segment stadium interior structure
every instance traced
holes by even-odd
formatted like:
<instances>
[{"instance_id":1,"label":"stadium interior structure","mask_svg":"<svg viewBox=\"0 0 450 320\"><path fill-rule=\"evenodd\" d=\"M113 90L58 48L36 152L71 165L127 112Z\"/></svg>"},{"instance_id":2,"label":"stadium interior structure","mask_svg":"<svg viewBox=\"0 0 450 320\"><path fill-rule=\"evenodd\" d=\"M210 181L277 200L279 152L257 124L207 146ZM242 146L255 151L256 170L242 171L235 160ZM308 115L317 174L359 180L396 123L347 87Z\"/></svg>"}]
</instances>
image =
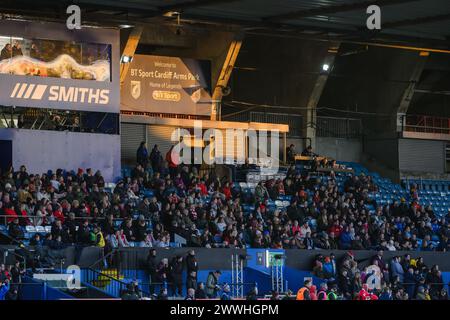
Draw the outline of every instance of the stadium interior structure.
<instances>
[{"instance_id":1,"label":"stadium interior structure","mask_svg":"<svg viewBox=\"0 0 450 320\"><path fill-rule=\"evenodd\" d=\"M372 188L363 200L363 208L374 222L384 209L399 204L426 210L426 220L413 220L430 226L424 238L415 228L415 246L408 250L400 246L388 251L383 244L385 262L396 256L422 257L428 266L439 264L443 289L448 290L450 279L449 231L450 191L450 10L447 0L288 0L138 0L132 1L80 0L82 29L66 31L67 10L51 1L23 0L1 2L0 67L0 167L2 175L0 206L0 263L14 266L17 260L25 271L17 295L19 299L40 300L91 298L120 299L130 282L136 281L141 295L149 300L153 294L147 260L149 249L129 240L129 247L117 247L108 252L96 245L67 245L51 252L53 263L36 268L29 266L39 260L32 238L52 234L53 218L38 224L32 222L20 226L22 233L19 238L13 238L4 195L16 197L21 185L5 175L12 165L16 173L23 164L29 173L52 176L60 169L57 177L90 169L101 172L105 183L101 191L113 198L119 184L135 174L136 154L141 142L146 142L149 151L156 144L164 159L161 170L168 173L166 154L180 141L203 154L208 144L201 139L209 128L223 133L223 141L216 145L228 162L196 166L200 175L207 174L232 183L233 200L239 196L244 217L255 216L259 213L258 184L303 175L316 182L310 187L265 197L262 204L268 212L286 212L301 192L307 206L315 203L316 192L335 184L338 195L346 193L352 176L371 177ZM231 298L242 299L256 286L261 299L275 291L283 295L289 290L296 293L308 278L319 288L324 279L313 268L318 255L335 254L337 262L351 251L361 268L367 268L382 243L360 248L340 245L336 248L294 248L283 245L255 246L251 237L232 249L220 230L213 235L208 249L172 231L167 246L156 248L157 261L185 255L194 248L198 263L197 282L207 282L212 271L221 270L220 284L229 283ZM265 157L280 163L278 171L267 174L263 169L264 161L249 163L252 144L247 136L255 130L259 137L267 132L278 132L279 150L266 151ZM368 30L366 7L378 3L382 11L382 30ZM68 269L75 264L80 267L80 289L69 289L66 283ZM134 203L160 196L157 188L139 186ZM227 129L243 129L244 139L232 138L231 148ZM313 214L306 222L315 234L319 218ZM192 138L173 138L174 129L184 129ZM209 211L215 196L209 193L201 201ZM186 296L187 270L182 270L182 297ZM114 216L114 228L120 228L127 218ZM132 207L131 218L137 222L142 212ZM153 230L155 222L150 219L146 225L148 231ZM313 153L300 155L310 145ZM150 164L146 173L151 176L155 173ZM75 217L80 226L86 217ZM287 148L296 146L293 157ZM195 131L201 122L200 137Z\"/></svg>"}]
</instances>

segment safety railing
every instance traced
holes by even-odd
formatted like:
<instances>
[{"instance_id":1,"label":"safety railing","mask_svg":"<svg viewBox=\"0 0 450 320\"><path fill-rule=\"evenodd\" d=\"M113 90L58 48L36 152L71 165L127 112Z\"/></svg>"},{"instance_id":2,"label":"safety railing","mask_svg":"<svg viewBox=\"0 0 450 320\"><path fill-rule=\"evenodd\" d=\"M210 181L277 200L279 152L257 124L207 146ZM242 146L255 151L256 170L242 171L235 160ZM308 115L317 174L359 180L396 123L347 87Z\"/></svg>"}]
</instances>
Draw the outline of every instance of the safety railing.
<instances>
[{"instance_id":1,"label":"safety railing","mask_svg":"<svg viewBox=\"0 0 450 320\"><path fill-rule=\"evenodd\" d=\"M249 121L253 122L270 123L285 124L289 125L289 133L286 135L290 138L299 138L303 136L302 132L302 128L303 118L301 115L293 114L274 113L268 112L249 112Z\"/></svg>"},{"instance_id":2,"label":"safety railing","mask_svg":"<svg viewBox=\"0 0 450 320\"><path fill-rule=\"evenodd\" d=\"M362 134L362 124L360 119L331 117L317 116L315 125L316 129L316 136L319 137L349 138L359 138Z\"/></svg>"},{"instance_id":3,"label":"safety railing","mask_svg":"<svg viewBox=\"0 0 450 320\"><path fill-rule=\"evenodd\" d=\"M127 289L127 283L113 277L105 273L89 268L82 270L81 275L82 273L81 282L90 285L114 297L121 297L122 293Z\"/></svg>"},{"instance_id":4,"label":"safety railing","mask_svg":"<svg viewBox=\"0 0 450 320\"><path fill-rule=\"evenodd\" d=\"M450 118L420 115L406 115L402 117L402 121L403 131L416 132L425 133L446 134L450 134Z\"/></svg>"},{"instance_id":5,"label":"safety railing","mask_svg":"<svg viewBox=\"0 0 450 320\"><path fill-rule=\"evenodd\" d=\"M55 220L59 220L55 217L51 216L44 216L28 215L24 216L16 215L6 215L2 214L4 215L0 215L0 225L7 225L9 220L17 218L20 221L25 221L30 222L30 225L38 226L41 225L35 221L49 220L50 219ZM91 215L86 217L73 217L77 222L87 220L90 222L103 222L108 217L102 216L92 217ZM113 221L121 221L125 220L129 218L133 218L134 219L133 215L131 216L117 218L113 218ZM147 222L152 222L152 219L146 218L143 220ZM47 225L51 225L48 222Z\"/></svg>"}]
</instances>

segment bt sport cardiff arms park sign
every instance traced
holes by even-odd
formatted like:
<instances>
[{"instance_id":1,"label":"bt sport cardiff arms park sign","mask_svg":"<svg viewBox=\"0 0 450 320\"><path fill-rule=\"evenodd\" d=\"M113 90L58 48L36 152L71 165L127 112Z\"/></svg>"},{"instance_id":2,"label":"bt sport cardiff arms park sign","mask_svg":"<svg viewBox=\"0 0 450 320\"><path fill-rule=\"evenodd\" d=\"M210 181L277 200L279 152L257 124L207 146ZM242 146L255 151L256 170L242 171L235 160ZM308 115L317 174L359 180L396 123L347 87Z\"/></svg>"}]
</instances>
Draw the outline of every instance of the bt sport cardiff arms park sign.
<instances>
[{"instance_id":1,"label":"bt sport cardiff arms park sign","mask_svg":"<svg viewBox=\"0 0 450 320\"><path fill-rule=\"evenodd\" d=\"M120 109L119 50L119 34L117 30L84 28L75 32L68 29L63 25L52 23L43 23L19 21L1 21L0 26L0 89L0 104L9 106L104 112L118 113Z\"/></svg>"},{"instance_id":2,"label":"bt sport cardiff arms park sign","mask_svg":"<svg viewBox=\"0 0 450 320\"><path fill-rule=\"evenodd\" d=\"M200 115L210 115L211 107L211 87L210 62L205 60L198 60L183 58L163 56L135 55L131 63L123 84L121 99L121 110L155 113L181 114Z\"/></svg>"}]
</instances>

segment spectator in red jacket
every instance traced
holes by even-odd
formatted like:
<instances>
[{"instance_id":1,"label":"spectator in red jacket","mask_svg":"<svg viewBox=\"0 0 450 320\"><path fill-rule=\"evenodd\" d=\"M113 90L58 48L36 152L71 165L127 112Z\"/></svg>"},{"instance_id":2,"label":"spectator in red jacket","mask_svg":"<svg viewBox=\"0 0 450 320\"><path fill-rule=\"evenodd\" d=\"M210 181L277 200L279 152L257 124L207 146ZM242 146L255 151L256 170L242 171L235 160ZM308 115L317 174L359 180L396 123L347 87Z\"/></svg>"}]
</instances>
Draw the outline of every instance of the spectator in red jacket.
<instances>
[{"instance_id":1,"label":"spectator in red jacket","mask_svg":"<svg viewBox=\"0 0 450 320\"><path fill-rule=\"evenodd\" d=\"M335 221L332 227L329 229L329 233L334 233L335 237L338 238L340 237L340 233L341 234L343 229L339 222L340 221Z\"/></svg>"},{"instance_id":2,"label":"spectator in red jacket","mask_svg":"<svg viewBox=\"0 0 450 320\"><path fill-rule=\"evenodd\" d=\"M315 285L311 285L309 292L310 296L310 300L318 300L317 291L317 287Z\"/></svg>"},{"instance_id":3,"label":"spectator in red jacket","mask_svg":"<svg viewBox=\"0 0 450 320\"><path fill-rule=\"evenodd\" d=\"M8 224L18 217L16 212L13 207L12 203L9 203L5 205L4 212L5 215L9 217L7 217L7 222Z\"/></svg>"},{"instance_id":4,"label":"spectator in red jacket","mask_svg":"<svg viewBox=\"0 0 450 320\"><path fill-rule=\"evenodd\" d=\"M363 284L362 288L359 292L356 299L359 300L370 300L370 294L368 290L368 286L367 284Z\"/></svg>"},{"instance_id":5,"label":"spectator in red jacket","mask_svg":"<svg viewBox=\"0 0 450 320\"><path fill-rule=\"evenodd\" d=\"M229 182L226 182L222 189L222 193L225 195L225 199L228 200L232 198L231 190Z\"/></svg>"}]
</instances>

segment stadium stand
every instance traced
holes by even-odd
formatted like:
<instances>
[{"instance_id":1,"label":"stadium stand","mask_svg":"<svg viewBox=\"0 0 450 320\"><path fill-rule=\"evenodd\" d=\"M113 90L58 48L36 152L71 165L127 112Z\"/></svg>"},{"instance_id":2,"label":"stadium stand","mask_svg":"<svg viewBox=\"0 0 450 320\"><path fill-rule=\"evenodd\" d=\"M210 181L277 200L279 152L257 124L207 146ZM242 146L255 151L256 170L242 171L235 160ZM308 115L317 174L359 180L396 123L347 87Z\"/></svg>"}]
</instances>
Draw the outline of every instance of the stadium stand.
<instances>
[{"instance_id":1,"label":"stadium stand","mask_svg":"<svg viewBox=\"0 0 450 320\"><path fill-rule=\"evenodd\" d=\"M0 232L9 243L34 247L41 250L39 256L30 267L32 272L40 268L54 268L64 257L60 250L75 246L80 248L92 246L104 249L105 256L96 267L83 271L83 278L94 287L114 297L120 297L124 288L148 297L153 290L146 290L146 274L117 269L111 261L120 248L133 247L178 248L183 246L251 249L266 248L277 249L376 250L395 251L399 250L440 251L449 250L448 230L449 192L444 190L435 191L418 189L416 183L406 189L356 163L337 162L341 168L351 169L354 173L336 172L316 173L297 165L280 171L277 175L262 175L256 170L247 170L245 175L248 182L226 181L182 167L172 177L166 172L152 172L138 165L134 168L123 168L123 176L115 183L105 183L100 173L89 169L68 172L60 169L42 174L29 174L24 166L17 172L8 172L2 177L0 211L2 219ZM323 276L330 257L319 257L311 270L319 287L325 277L331 290L347 299L356 297L364 288L342 289L343 284L336 280L336 269L334 275ZM174 273L167 261L158 264L158 282L171 282L159 273ZM437 271L420 268L420 278ZM186 292L175 288L169 293L176 296ZM357 262L351 258L351 268L357 269ZM432 296L436 297L441 290L433 289ZM138 278L136 289L130 289Z\"/></svg>"}]
</instances>

